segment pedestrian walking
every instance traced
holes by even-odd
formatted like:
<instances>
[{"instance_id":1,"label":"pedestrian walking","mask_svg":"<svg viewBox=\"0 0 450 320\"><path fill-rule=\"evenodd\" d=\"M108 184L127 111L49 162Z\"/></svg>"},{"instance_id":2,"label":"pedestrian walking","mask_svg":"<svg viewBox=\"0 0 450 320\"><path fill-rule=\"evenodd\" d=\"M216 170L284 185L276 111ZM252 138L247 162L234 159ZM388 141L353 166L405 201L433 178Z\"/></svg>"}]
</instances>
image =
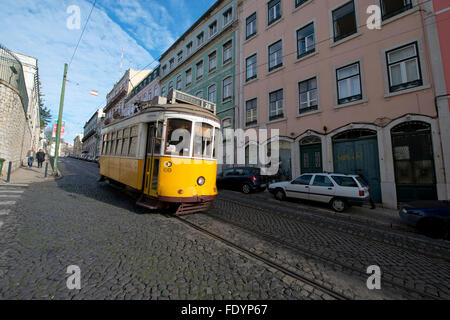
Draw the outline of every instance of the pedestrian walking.
<instances>
[{"instance_id":1,"label":"pedestrian walking","mask_svg":"<svg viewBox=\"0 0 450 320\"><path fill-rule=\"evenodd\" d=\"M36 156L38 163L38 168L42 168L42 164L45 160L45 154L41 148L38 153L37 152Z\"/></svg>"},{"instance_id":2,"label":"pedestrian walking","mask_svg":"<svg viewBox=\"0 0 450 320\"><path fill-rule=\"evenodd\" d=\"M367 186L369 186L369 182L365 176L362 174L360 173L358 174L361 179L365 182ZM371 209L375 209L376 207L372 199L372 197L370 193L369 196L369 200L371 207Z\"/></svg>"},{"instance_id":3,"label":"pedestrian walking","mask_svg":"<svg viewBox=\"0 0 450 320\"><path fill-rule=\"evenodd\" d=\"M29 150L27 155L28 159L28 167L30 167L30 169L33 165L35 154L35 153L34 149L30 150Z\"/></svg>"}]
</instances>

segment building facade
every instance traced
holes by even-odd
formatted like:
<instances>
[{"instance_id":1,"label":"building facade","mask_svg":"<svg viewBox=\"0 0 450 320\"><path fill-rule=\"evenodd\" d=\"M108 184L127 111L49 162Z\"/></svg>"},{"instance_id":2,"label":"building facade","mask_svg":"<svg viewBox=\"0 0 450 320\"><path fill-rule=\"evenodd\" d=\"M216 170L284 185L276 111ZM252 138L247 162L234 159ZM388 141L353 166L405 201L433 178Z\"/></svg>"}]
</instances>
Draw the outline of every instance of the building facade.
<instances>
[{"instance_id":1,"label":"building facade","mask_svg":"<svg viewBox=\"0 0 450 320\"><path fill-rule=\"evenodd\" d=\"M82 142L83 138L83 134L79 134L75 137L73 147L73 154L78 155L76 154L81 154L83 151L83 144Z\"/></svg>"},{"instance_id":2,"label":"building facade","mask_svg":"<svg viewBox=\"0 0 450 320\"><path fill-rule=\"evenodd\" d=\"M101 140L101 130L103 125L104 117L103 109L98 109L94 114L84 126L84 134L82 140L82 153L88 154L92 156L100 156Z\"/></svg>"},{"instance_id":3,"label":"building facade","mask_svg":"<svg viewBox=\"0 0 450 320\"><path fill-rule=\"evenodd\" d=\"M138 109L137 102L150 101L154 97L160 95L159 86L160 66L159 66L154 70L134 88L132 90L125 100L125 107L124 116L127 117L133 115Z\"/></svg>"},{"instance_id":4,"label":"building facade","mask_svg":"<svg viewBox=\"0 0 450 320\"><path fill-rule=\"evenodd\" d=\"M36 152L41 146L41 135L39 105L39 86L38 63L36 58L13 52L3 47L0 47L0 158L5 160L1 174L5 174L10 161L12 165L12 170L16 169L26 161L28 151L34 149Z\"/></svg>"},{"instance_id":5,"label":"building facade","mask_svg":"<svg viewBox=\"0 0 450 320\"><path fill-rule=\"evenodd\" d=\"M441 127L435 105L435 85L431 61L434 53L430 52L422 10L425 9L420 0L378 0L382 14L381 29L369 29L367 9L375 1L335 0L324 1L302 0L246 0L239 4L239 37L240 55L239 122L245 130L261 128L278 129L280 142L280 166L279 179L287 180L303 173L318 172L338 172L364 175L368 179L374 201L395 209L398 203L421 199L448 199L441 136ZM270 146L270 139L264 142Z\"/></svg>"},{"instance_id":6,"label":"building facade","mask_svg":"<svg viewBox=\"0 0 450 320\"><path fill-rule=\"evenodd\" d=\"M126 105L126 98L137 85L151 73L151 70L138 70L128 69L119 81L115 84L113 88L107 95L107 102L105 108L103 108L105 115L105 124L107 124L114 119L118 119L124 117L126 112L128 112Z\"/></svg>"},{"instance_id":7,"label":"building facade","mask_svg":"<svg viewBox=\"0 0 450 320\"><path fill-rule=\"evenodd\" d=\"M450 30L450 3L445 0L434 0L425 4L425 12L424 17L430 51L434 53L431 58L431 65L433 72L433 77L435 85L435 97L436 109L439 115L440 132L442 141L443 157L446 181L447 199L450 199L450 94L450 42L448 39L448 30Z\"/></svg>"},{"instance_id":8,"label":"building facade","mask_svg":"<svg viewBox=\"0 0 450 320\"><path fill-rule=\"evenodd\" d=\"M217 104L217 115L221 120L223 128L236 128L237 102L237 87L236 76L238 59L236 58L237 46L236 42L237 20L237 0L231 0L221 1L219 0L180 37L160 58L161 68L161 74L160 79L162 96L167 96L171 89L177 89L210 101Z\"/></svg>"}]
</instances>

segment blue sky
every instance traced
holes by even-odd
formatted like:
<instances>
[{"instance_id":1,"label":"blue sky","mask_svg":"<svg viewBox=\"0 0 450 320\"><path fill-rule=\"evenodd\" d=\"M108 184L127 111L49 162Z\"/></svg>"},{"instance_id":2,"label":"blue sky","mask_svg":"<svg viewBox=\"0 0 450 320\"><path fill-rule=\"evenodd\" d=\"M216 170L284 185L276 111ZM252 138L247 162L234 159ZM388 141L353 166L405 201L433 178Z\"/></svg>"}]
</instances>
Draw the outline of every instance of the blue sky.
<instances>
[{"instance_id":1,"label":"blue sky","mask_svg":"<svg viewBox=\"0 0 450 320\"><path fill-rule=\"evenodd\" d=\"M163 1L149 0L98 0L75 57L69 69L64 108L64 118L67 122L66 141L71 142L78 133L82 133L84 124L92 115L98 107L104 106L107 93L120 78L120 64L122 47L124 51L124 61L123 70L129 69L154 68L160 55L200 17L216 0L167 0ZM46 106L52 111L53 118L57 117L64 64L69 62L90 10L93 0L2 0L2 9L0 13L0 43L11 50L38 58L40 76ZM67 19L72 15L67 12L67 8L72 5L79 6L81 14L81 27L78 31L67 28ZM98 98L89 94L90 90L97 90L99 94Z\"/></svg>"}]
</instances>

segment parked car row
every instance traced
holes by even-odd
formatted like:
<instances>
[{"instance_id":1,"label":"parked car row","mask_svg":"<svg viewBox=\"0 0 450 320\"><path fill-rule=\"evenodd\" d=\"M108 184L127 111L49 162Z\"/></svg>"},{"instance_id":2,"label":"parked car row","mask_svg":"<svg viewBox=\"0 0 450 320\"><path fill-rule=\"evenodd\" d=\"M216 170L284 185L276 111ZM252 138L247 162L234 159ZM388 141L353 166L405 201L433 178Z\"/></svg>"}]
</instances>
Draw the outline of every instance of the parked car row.
<instances>
[{"instance_id":1,"label":"parked car row","mask_svg":"<svg viewBox=\"0 0 450 320\"><path fill-rule=\"evenodd\" d=\"M217 188L237 190L246 194L268 190L277 200L281 201L291 198L327 203L335 212L343 212L353 205L360 205L371 202L370 188L362 176L336 173L306 173L295 179L284 182L268 183L268 177L261 175L261 170L257 168L238 167L226 169L217 176ZM405 204L399 212L401 219L407 224L416 228L427 236L435 238L444 238L450 236L450 201L418 201Z\"/></svg>"},{"instance_id":2,"label":"parked car row","mask_svg":"<svg viewBox=\"0 0 450 320\"><path fill-rule=\"evenodd\" d=\"M99 162L99 158L100 157L87 154L74 154L76 155L71 155L70 157L75 159L98 163Z\"/></svg>"}]
</instances>

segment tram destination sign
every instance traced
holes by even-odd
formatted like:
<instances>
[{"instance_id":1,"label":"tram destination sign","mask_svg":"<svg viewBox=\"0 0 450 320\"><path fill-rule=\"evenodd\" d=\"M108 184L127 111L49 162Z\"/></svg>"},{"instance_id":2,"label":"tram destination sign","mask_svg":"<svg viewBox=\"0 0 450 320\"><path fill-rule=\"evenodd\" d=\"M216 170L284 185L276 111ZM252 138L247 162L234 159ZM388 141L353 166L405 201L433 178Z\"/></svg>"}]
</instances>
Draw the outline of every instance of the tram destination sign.
<instances>
[{"instance_id":1,"label":"tram destination sign","mask_svg":"<svg viewBox=\"0 0 450 320\"><path fill-rule=\"evenodd\" d=\"M214 113L215 115L216 109L216 105L213 103L208 101L188 94L180 91L174 90L169 94L169 99L174 102L176 101L185 103L197 106L208 110Z\"/></svg>"}]
</instances>

